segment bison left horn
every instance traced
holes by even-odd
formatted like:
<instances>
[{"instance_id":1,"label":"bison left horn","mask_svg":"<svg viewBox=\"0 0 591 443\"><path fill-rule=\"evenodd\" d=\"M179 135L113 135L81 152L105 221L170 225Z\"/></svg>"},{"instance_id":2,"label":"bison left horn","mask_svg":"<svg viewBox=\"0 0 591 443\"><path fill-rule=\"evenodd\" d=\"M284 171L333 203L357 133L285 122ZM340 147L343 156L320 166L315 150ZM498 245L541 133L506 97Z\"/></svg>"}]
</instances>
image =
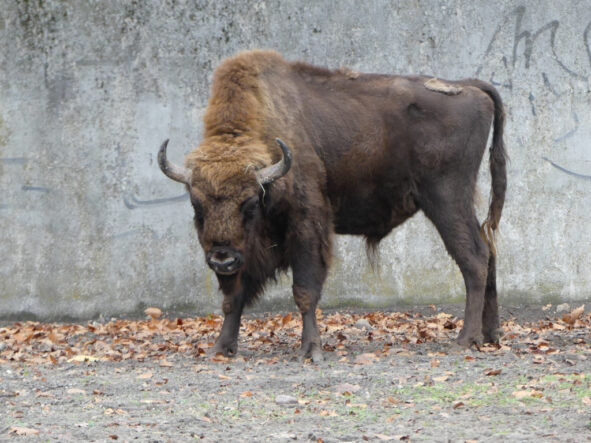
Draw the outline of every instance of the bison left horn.
<instances>
[{"instance_id":1,"label":"bison left horn","mask_svg":"<svg viewBox=\"0 0 591 443\"><path fill-rule=\"evenodd\" d=\"M292 154L290 149L283 141L276 137L276 141L279 145L283 153L283 158L278 162L260 170L257 173L257 179L260 184L263 185L270 183L284 176L290 169L292 162Z\"/></svg>"},{"instance_id":2,"label":"bison left horn","mask_svg":"<svg viewBox=\"0 0 591 443\"><path fill-rule=\"evenodd\" d=\"M169 141L168 138L161 146L158 153L158 161L160 168L164 174L173 180L189 185L191 180L192 174L191 170L187 168L178 166L168 161L166 155L167 145Z\"/></svg>"}]
</instances>

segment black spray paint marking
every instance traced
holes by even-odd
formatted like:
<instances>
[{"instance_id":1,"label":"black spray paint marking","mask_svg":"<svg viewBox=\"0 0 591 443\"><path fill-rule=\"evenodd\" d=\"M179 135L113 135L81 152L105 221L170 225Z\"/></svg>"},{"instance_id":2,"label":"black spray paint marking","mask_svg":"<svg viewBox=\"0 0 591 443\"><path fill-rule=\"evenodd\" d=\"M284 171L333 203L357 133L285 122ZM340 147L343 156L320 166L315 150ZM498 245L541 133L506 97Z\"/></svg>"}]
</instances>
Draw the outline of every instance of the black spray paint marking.
<instances>
[{"instance_id":1,"label":"black spray paint marking","mask_svg":"<svg viewBox=\"0 0 591 443\"><path fill-rule=\"evenodd\" d=\"M587 79L588 75L579 73L567 67L560 59L557 53L555 39L560 23L557 19L549 22L535 31L523 30L522 25L523 18L526 12L526 6L519 6L506 16L502 22L498 25L493 35L485 52L484 57L488 56L491 52L496 41L501 33L512 17L515 17L515 24L513 38L512 58L511 65L515 67L518 57L518 47L523 39L525 46L524 54L525 58L525 67L529 68L536 40L543 34L549 31L550 35L550 47L552 52L553 58L562 70L571 76L585 80ZM588 36L591 31L591 21L586 27L582 36L589 60L591 65L591 50ZM484 63L477 68L476 76L478 76L484 67Z\"/></svg>"},{"instance_id":2,"label":"black spray paint marking","mask_svg":"<svg viewBox=\"0 0 591 443\"><path fill-rule=\"evenodd\" d=\"M157 233L153 229L146 227L139 228L133 229L120 233L114 235L106 238L106 240L117 240L123 238L130 237L147 233L149 233L151 238L156 239L160 238Z\"/></svg>"},{"instance_id":3,"label":"black spray paint marking","mask_svg":"<svg viewBox=\"0 0 591 443\"><path fill-rule=\"evenodd\" d=\"M46 193L50 193L51 191L51 189L46 187L35 186L31 186L23 185L21 189L24 191L33 191Z\"/></svg>"},{"instance_id":4,"label":"black spray paint marking","mask_svg":"<svg viewBox=\"0 0 591 443\"><path fill-rule=\"evenodd\" d=\"M532 115L536 116L535 104L534 102L535 98L531 92L530 92L529 96L529 100L530 102Z\"/></svg>"},{"instance_id":5,"label":"black spray paint marking","mask_svg":"<svg viewBox=\"0 0 591 443\"><path fill-rule=\"evenodd\" d=\"M543 156L542 159L548 162L554 167L559 170L569 175L582 179L591 181L591 175L587 175L578 173L573 171L571 171L557 164L546 157Z\"/></svg>"},{"instance_id":6,"label":"black spray paint marking","mask_svg":"<svg viewBox=\"0 0 591 443\"><path fill-rule=\"evenodd\" d=\"M556 138L555 138L554 142L557 143L562 141L571 137L578 131L579 127L579 120L577 115L573 110L572 115L573 119L575 123L575 127L569 131L565 134Z\"/></svg>"},{"instance_id":7,"label":"black spray paint marking","mask_svg":"<svg viewBox=\"0 0 591 443\"><path fill-rule=\"evenodd\" d=\"M23 165L27 162L25 157L14 157L12 158L0 158L0 163L5 164L10 164Z\"/></svg>"},{"instance_id":8,"label":"black spray paint marking","mask_svg":"<svg viewBox=\"0 0 591 443\"><path fill-rule=\"evenodd\" d=\"M123 198L125 205L128 209L135 209L139 207L148 207L161 205L181 202L188 199L188 193L185 193L180 196L165 198L150 200L139 200L134 196L124 196Z\"/></svg>"}]
</instances>

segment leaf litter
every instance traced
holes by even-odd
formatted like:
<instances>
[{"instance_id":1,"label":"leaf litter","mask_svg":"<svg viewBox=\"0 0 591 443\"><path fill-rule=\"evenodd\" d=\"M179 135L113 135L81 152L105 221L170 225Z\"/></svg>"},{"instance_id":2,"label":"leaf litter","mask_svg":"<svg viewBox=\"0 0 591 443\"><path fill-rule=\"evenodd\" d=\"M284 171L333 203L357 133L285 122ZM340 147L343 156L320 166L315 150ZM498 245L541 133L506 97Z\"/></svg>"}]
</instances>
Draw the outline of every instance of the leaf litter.
<instances>
[{"instance_id":1,"label":"leaf litter","mask_svg":"<svg viewBox=\"0 0 591 443\"><path fill-rule=\"evenodd\" d=\"M178 437L215 441L232 437L222 428L233 420L247 429L250 422L276 426L267 435L286 434L313 441L355 440L409 440L442 437L420 425L420 417L426 414L431 420L481 416L491 402L491 411L505 411L506 425L515 431L534 417L542 417L548 426L528 431L530 437L553 436L561 412L577 437L591 437L589 428L572 426L573 421L591 425L591 418L580 419L591 403L591 315L581 307L553 318L545 308L542 320L522 321L511 317L501 324L505 334L500 345L482 345L477 352L457 350L452 344L463 322L446 312L352 312L318 313L328 367L295 360L301 333L300 315L291 313L244 318L241 327L238 357L231 359L208 352L221 328L222 317L213 315L193 318L168 318L157 308L146 310L147 319L74 324L18 322L0 327L0 367L13 369L23 376L33 370L35 387L7 386L0 372L0 396L7 400L10 426L0 433L25 436L48 431L39 420L26 422L27 388L47 412L63 398L80 402L80 410L100 411L89 418L73 420L80 432L93 428L88 423L112 420L105 428L117 430L100 438L130 440L121 426L134 430L151 426L145 421L158 410L161 415L179 402L199 398L198 406L176 408L197 420L209 433L183 434ZM104 371L106 380L122 377L140 390L135 403L115 402L117 387L88 383L69 385L58 391L43 374L45 367L55 375L65 370L91 377ZM471 429L469 425L450 428L451 436L466 440L482 438L486 422ZM198 388L174 379L178 368L188 379L199 379ZM246 439L263 440L260 429L241 435ZM304 435L298 423L309 423L304 429L317 429ZM502 437L489 430L489 436Z\"/></svg>"},{"instance_id":2,"label":"leaf litter","mask_svg":"<svg viewBox=\"0 0 591 443\"><path fill-rule=\"evenodd\" d=\"M162 312L157 308L148 308L145 313L150 316L150 320L114 320L104 323L94 321L83 324L44 323L31 321L14 323L0 328L0 338L3 344L0 354L0 363L15 362L34 364L58 364L68 362L116 361L156 359L164 367L173 365L174 355L191 353L196 359L208 358L220 362L231 361L223 356L212 356L207 353L220 330L223 318L216 315L192 318L161 318ZM375 342L381 346L375 351L358 354L354 358L354 363L362 365L372 364L385 355L403 352L407 344L441 343L453 341L463 322L450 314L440 313L431 316L407 312L372 312L363 314L339 313L324 314L319 310L319 322L326 352L333 352L342 357L349 355L352 344ZM513 318L501 323L505 335L500 345L487 344L479 348L481 352L515 351L535 354L537 363L543 363L546 355L565 352L564 348L551 347L545 337L562 333L569 336L573 330L581 332L568 345L572 347L588 347L590 341L591 313L584 314L584 305L557 318L519 324ZM242 320L239 351L247 349L263 355L277 348L288 348L295 351L299 345L301 326L299 315L289 313ZM370 330L358 327L360 320L371 326ZM514 351L519 344L526 345L527 349ZM432 359L432 366L437 368L437 359ZM497 375L494 368L488 375Z\"/></svg>"}]
</instances>

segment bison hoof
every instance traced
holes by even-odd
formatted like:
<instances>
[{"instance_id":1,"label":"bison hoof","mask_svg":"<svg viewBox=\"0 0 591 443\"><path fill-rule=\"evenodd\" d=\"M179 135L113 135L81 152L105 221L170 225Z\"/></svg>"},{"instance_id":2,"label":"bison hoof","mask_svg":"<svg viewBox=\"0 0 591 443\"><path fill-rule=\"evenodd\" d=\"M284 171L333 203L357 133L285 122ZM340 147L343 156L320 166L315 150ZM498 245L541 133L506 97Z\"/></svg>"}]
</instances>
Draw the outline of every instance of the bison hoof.
<instances>
[{"instance_id":1,"label":"bison hoof","mask_svg":"<svg viewBox=\"0 0 591 443\"><path fill-rule=\"evenodd\" d=\"M222 354L226 357L232 357L236 356L238 347L237 342L227 343L216 342L216 344L212 347L210 351L212 355Z\"/></svg>"},{"instance_id":2,"label":"bison hoof","mask_svg":"<svg viewBox=\"0 0 591 443\"><path fill-rule=\"evenodd\" d=\"M468 349L474 346L477 348L483 343L483 338L482 334L474 334L464 333L464 330L462 330L457 338L456 342L460 347Z\"/></svg>"},{"instance_id":3,"label":"bison hoof","mask_svg":"<svg viewBox=\"0 0 591 443\"><path fill-rule=\"evenodd\" d=\"M497 328L491 331L483 331L483 339L485 343L488 343L499 344L500 340L500 338L504 335L504 331L500 328Z\"/></svg>"},{"instance_id":4,"label":"bison hoof","mask_svg":"<svg viewBox=\"0 0 591 443\"><path fill-rule=\"evenodd\" d=\"M302 361L309 358L315 363L321 363L324 359L323 353L320 345L316 343L311 343L307 345L303 345L299 352Z\"/></svg>"}]
</instances>

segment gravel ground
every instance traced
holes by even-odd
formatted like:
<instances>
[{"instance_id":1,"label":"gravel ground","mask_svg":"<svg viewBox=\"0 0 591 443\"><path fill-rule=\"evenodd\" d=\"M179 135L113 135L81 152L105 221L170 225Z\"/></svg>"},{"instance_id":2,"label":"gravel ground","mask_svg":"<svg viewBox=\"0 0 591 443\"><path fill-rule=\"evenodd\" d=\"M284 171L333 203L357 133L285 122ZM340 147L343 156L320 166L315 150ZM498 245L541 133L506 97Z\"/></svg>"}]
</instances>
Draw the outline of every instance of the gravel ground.
<instances>
[{"instance_id":1,"label":"gravel ground","mask_svg":"<svg viewBox=\"0 0 591 443\"><path fill-rule=\"evenodd\" d=\"M140 441L169 442L190 441L308 441L319 442L354 441L538 441L591 441L591 316L587 314L574 324L565 323L554 306L502 307L506 335L501 346L486 346L478 350L460 350L452 343L458 328L436 326L435 319L461 318L462 306L449 305L441 307L406 307L405 329L382 329L388 313L340 312L336 318L324 312L323 331L327 359L322 363L301 362L295 357L299 329L264 343L247 325L261 325L264 314L250 315L243 327L238 357L231 359L206 354L201 348L154 357L116 361L59 361L53 365L4 360L0 366L0 400L3 405L0 420L0 441ZM425 337L425 328L438 329L437 334Z\"/></svg>"}]
</instances>

